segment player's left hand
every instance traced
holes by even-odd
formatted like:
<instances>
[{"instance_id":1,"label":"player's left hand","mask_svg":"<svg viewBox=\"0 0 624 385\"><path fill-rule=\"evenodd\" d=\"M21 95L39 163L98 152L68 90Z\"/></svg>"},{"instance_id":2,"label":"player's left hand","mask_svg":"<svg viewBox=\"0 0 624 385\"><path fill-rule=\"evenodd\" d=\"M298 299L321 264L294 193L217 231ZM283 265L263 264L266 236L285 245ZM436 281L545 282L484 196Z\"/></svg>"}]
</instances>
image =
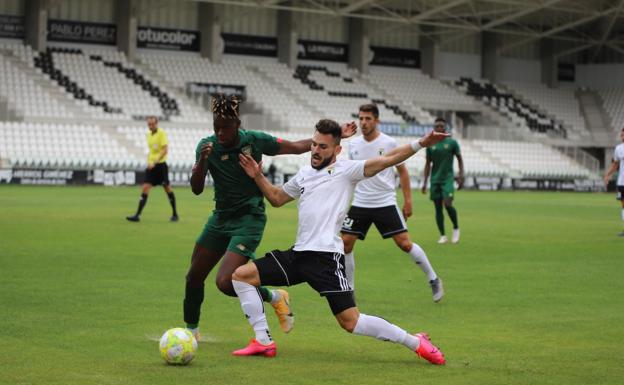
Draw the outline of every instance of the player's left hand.
<instances>
[{"instance_id":1,"label":"player's left hand","mask_svg":"<svg viewBox=\"0 0 624 385\"><path fill-rule=\"evenodd\" d=\"M147 169L150 170L152 170L154 167L155 166L154 163L148 163Z\"/></svg>"},{"instance_id":2,"label":"player's left hand","mask_svg":"<svg viewBox=\"0 0 624 385\"><path fill-rule=\"evenodd\" d=\"M344 139L348 138L354 135L357 131L357 127L356 123L353 121L348 123L344 123L341 127L342 132L341 134L341 138Z\"/></svg>"},{"instance_id":3,"label":"player's left hand","mask_svg":"<svg viewBox=\"0 0 624 385\"><path fill-rule=\"evenodd\" d=\"M407 219L412 216L412 203L410 202L405 202L403 206L402 212L403 212L404 219L408 220Z\"/></svg>"},{"instance_id":4,"label":"player's left hand","mask_svg":"<svg viewBox=\"0 0 624 385\"><path fill-rule=\"evenodd\" d=\"M250 178L254 179L262 174L262 162L258 163L255 160L255 159L248 155L239 154L239 163L245 172Z\"/></svg>"},{"instance_id":5,"label":"player's left hand","mask_svg":"<svg viewBox=\"0 0 624 385\"><path fill-rule=\"evenodd\" d=\"M458 190L462 188L464 183L464 179L463 175L460 175L455 178L455 179L458 185Z\"/></svg>"}]
</instances>

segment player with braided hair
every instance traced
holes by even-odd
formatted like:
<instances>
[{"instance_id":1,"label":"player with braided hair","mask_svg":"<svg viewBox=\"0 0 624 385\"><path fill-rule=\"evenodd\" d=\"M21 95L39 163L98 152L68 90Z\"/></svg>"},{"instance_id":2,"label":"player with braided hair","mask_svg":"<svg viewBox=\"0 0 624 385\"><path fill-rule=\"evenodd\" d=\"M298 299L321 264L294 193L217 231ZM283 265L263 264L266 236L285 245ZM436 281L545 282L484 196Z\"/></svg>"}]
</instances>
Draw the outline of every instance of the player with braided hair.
<instances>
[{"instance_id":1,"label":"player with braided hair","mask_svg":"<svg viewBox=\"0 0 624 385\"><path fill-rule=\"evenodd\" d=\"M196 159L191 178L192 192L197 195L203 193L206 175L209 171L214 183L214 193L215 207L195 245L186 279L184 306L184 321L195 336L199 337L200 308L204 298L204 281L218 262L222 260L216 279L217 288L228 296L236 296L231 279L233 273L236 268L255 258L255 251L261 240L266 222L265 207L262 193L253 181L246 174L239 163L239 154L248 155L260 163L262 155L299 154L310 151L312 143L311 139L292 142L257 131L250 131L240 128L239 108L241 100L232 95L216 94L211 101L213 116L214 135L200 139L196 151ZM288 293L283 290L271 290L259 286L259 293L264 301L272 304L279 319L281 329L287 333L293 328L294 318L290 310ZM356 126L354 122L342 125L342 137L350 137L356 132Z\"/></svg>"}]
</instances>

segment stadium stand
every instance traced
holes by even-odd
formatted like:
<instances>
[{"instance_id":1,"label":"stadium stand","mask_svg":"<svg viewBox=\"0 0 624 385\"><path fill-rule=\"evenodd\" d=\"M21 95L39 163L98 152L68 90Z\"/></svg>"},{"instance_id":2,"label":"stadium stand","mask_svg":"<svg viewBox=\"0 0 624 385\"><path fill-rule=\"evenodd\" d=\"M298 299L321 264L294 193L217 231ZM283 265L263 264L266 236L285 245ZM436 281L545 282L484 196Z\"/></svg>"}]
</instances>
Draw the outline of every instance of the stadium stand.
<instances>
[{"instance_id":1,"label":"stadium stand","mask_svg":"<svg viewBox=\"0 0 624 385\"><path fill-rule=\"evenodd\" d=\"M508 175L513 176L520 176L524 178L547 179L547 178L558 179L588 178L590 174L587 170L572 160L553 148L541 143L535 143L511 141L488 141L478 140L473 142L474 147L489 155L507 168Z\"/></svg>"},{"instance_id":2,"label":"stadium stand","mask_svg":"<svg viewBox=\"0 0 624 385\"><path fill-rule=\"evenodd\" d=\"M600 89L597 90L603 101L603 105L611 120L612 127L616 130L620 129L624 127L624 87L612 87L614 88Z\"/></svg>"},{"instance_id":3,"label":"stadium stand","mask_svg":"<svg viewBox=\"0 0 624 385\"><path fill-rule=\"evenodd\" d=\"M0 122L0 154L8 159L13 167L89 169L101 168L114 169L137 169L145 164L145 160L134 156L116 141L97 126L76 124L72 125L60 124Z\"/></svg>"},{"instance_id":4,"label":"stadium stand","mask_svg":"<svg viewBox=\"0 0 624 385\"><path fill-rule=\"evenodd\" d=\"M209 134L205 127L199 127L211 116L179 95L191 83L245 86L248 102L258 107L260 112L274 117L284 131L267 131L290 140L308 139L312 127L320 116L342 121L355 120L357 105L374 102L379 105L382 122L398 124L431 124L434 116L419 105L424 102L474 110L475 103L486 103L516 124L531 129L538 139L548 134L562 137L566 132L580 135L584 129L572 90L551 90L545 87L522 84L492 84L483 80L460 78L452 86L413 70L372 66L369 74L361 75L341 63L303 61L293 70L274 59L225 55L222 64L213 63L196 55L141 53L139 62L133 64L115 50L51 48L42 53L33 52L28 46L18 44L0 45L0 95L25 117L64 118L66 123L75 116L38 82L43 79L56 87L93 120L93 124L6 122L0 124L0 156L14 167L141 170L144 166L146 128L135 124L104 123L109 119L131 122L152 114L164 118L171 145L169 161L172 172L188 172L194 163L195 146L200 138ZM571 179L590 177L590 172L552 147L539 143L470 140L459 137L468 176ZM616 124L624 124L624 89L599 90L606 109ZM292 174L300 167L309 163L308 155L275 157L265 163L266 168L272 161L281 173ZM405 162L413 175L423 175L424 151ZM415 138L398 136L399 143L406 143ZM33 70L26 72L16 60ZM548 100L562 98L563 104Z\"/></svg>"},{"instance_id":5,"label":"stadium stand","mask_svg":"<svg viewBox=\"0 0 624 385\"><path fill-rule=\"evenodd\" d=\"M9 101L12 108L18 112L21 116L42 117L72 117L73 115L66 109L43 88L39 85L15 64L3 55L0 55L0 95Z\"/></svg>"},{"instance_id":6,"label":"stadium stand","mask_svg":"<svg viewBox=\"0 0 624 385\"><path fill-rule=\"evenodd\" d=\"M396 68L391 68L379 66L371 66L369 74L362 77L368 80L373 85L384 90L389 94L401 101L408 103L414 108L418 110L423 111L420 106L424 103L431 105L463 107L469 109L474 109L474 101L470 98L462 94L440 81L423 74L419 70ZM433 123L433 116L427 113L428 117L423 116L419 121L422 123Z\"/></svg>"},{"instance_id":7,"label":"stadium stand","mask_svg":"<svg viewBox=\"0 0 624 385\"><path fill-rule=\"evenodd\" d=\"M573 139L578 139L587 135L587 131L584 120L580 112L579 103L574 94L574 89L561 86L556 89L551 88L539 83L533 83L505 82L504 85L516 96L525 101L529 101L535 106L539 106L540 111L553 119L561 121L566 129L568 138Z\"/></svg>"},{"instance_id":8,"label":"stadium stand","mask_svg":"<svg viewBox=\"0 0 624 385\"><path fill-rule=\"evenodd\" d=\"M471 78L463 77L455 82L458 89L490 106L509 118L516 126L526 126L533 132L545 134L554 134L555 136L566 137L566 131L562 125L554 120L548 117L543 113L538 111L537 107L533 106L517 97L499 85L495 85L484 79L480 79L476 80Z\"/></svg>"}]
</instances>

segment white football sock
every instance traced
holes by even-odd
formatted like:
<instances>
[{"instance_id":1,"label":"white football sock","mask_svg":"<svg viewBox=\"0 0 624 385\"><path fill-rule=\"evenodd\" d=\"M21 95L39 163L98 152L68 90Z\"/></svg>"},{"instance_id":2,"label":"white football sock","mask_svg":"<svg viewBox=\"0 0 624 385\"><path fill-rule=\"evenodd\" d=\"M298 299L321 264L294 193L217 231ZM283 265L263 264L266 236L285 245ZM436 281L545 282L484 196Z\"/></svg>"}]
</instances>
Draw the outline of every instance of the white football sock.
<instances>
[{"instance_id":1,"label":"white football sock","mask_svg":"<svg viewBox=\"0 0 624 385\"><path fill-rule=\"evenodd\" d=\"M354 271L355 267L354 256L354 252L352 251L349 253L345 254L345 271L349 286L350 286L353 291L354 289Z\"/></svg>"},{"instance_id":2,"label":"white football sock","mask_svg":"<svg viewBox=\"0 0 624 385\"><path fill-rule=\"evenodd\" d=\"M273 304L274 304L278 303L281 299L281 294L276 290L271 290L271 295L272 295L270 303Z\"/></svg>"},{"instance_id":3,"label":"white football sock","mask_svg":"<svg viewBox=\"0 0 624 385\"><path fill-rule=\"evenodd\" d=\"M359 335L364 335L373 337L383 341L390 341L401 344L413 351L417 349L420 343L419 339L393 324L379 317L366 315L361 313L354 329L352 333Z\"/></svg>"},{"instance_id":4,"label":"white football sock","mask_svg":"<svg viewBox=\"0 0 624 385\"><path fill-rule=\"evenodd\" d=\"M412 247L408 254L410 254L415 263L420 266L422 270L427 276L429 281L436 280L437 276L428 259L423 249L418 245L412 242Z\"/></svg>"},{"instance_id":5,"label":"white football sock","mask_svg":"<svg viewBox=\"0 0 624 385\"><path fill-rule=\"evenodd\" d=\"M623 208L621 213L622 219L623 221L624 219L624 208Z\"/></svg>"},{"instance_id":6,"label":"white football sock","mask_svg":"<svg viewBox=\"0 0 624 385\"><path fill-rule=\"evenodd\" d=\"M234 280L232 280L232 284L241 304L241 307L249 322L255 332L257 341L265 345L270 344L272 340L264 311L264 306L262 298L257 288L245 282Z\"/></svg>"}]
</instances>

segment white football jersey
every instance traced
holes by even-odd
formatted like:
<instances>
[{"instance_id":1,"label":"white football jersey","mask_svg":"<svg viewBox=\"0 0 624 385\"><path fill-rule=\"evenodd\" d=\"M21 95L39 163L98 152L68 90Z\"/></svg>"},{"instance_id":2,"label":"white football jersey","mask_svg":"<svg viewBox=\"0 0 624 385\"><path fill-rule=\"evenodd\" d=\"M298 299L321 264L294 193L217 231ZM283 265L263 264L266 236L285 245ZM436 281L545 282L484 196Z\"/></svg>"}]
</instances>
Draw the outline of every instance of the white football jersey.
<instances>
[{"instance_id":1,"label":"white football jersey","mask_svg":"<svg viewBox=\"0 0 624 385\"><path fill-rule=\"evenodd\" d=\"M382 207L396 205L396 180L394 170L391 166L372 177L358 183L355 190L355 195L352 204L353 206L369 208ZM348 151L349 159L356 160L365 160L383 155L397 147L397 143L395 139L381 132L378 137L372 141L366 141L362 135L350 141Z\"/></svg>"},{"instance_id":2,"label":"white football jersey","mask_svg":"<svg viewBox=\"0 0 624 385\"><path fill-rule=\"evenodd\" d=\"M624 143L622 143L615 147L614 155L613 156L614 161L620 162L619 163L619 174L617 180L617 185L620 186L624 186Z\"/></svg>"},{"instance_id":3,"label":"white football jersey","mask_svg":"<svg viewBox=\"0 0 624 385\"><path fill-rule=\"evenodd\" d=\"M302 169L281 188L290 196L298 199L298 228L294 251L320 251L344 254L343 242L339 234L340 229L348 208L356 183L364 178L364 161L340 160L320 170L307 166Z\"/></svg>"}]
</instances>

